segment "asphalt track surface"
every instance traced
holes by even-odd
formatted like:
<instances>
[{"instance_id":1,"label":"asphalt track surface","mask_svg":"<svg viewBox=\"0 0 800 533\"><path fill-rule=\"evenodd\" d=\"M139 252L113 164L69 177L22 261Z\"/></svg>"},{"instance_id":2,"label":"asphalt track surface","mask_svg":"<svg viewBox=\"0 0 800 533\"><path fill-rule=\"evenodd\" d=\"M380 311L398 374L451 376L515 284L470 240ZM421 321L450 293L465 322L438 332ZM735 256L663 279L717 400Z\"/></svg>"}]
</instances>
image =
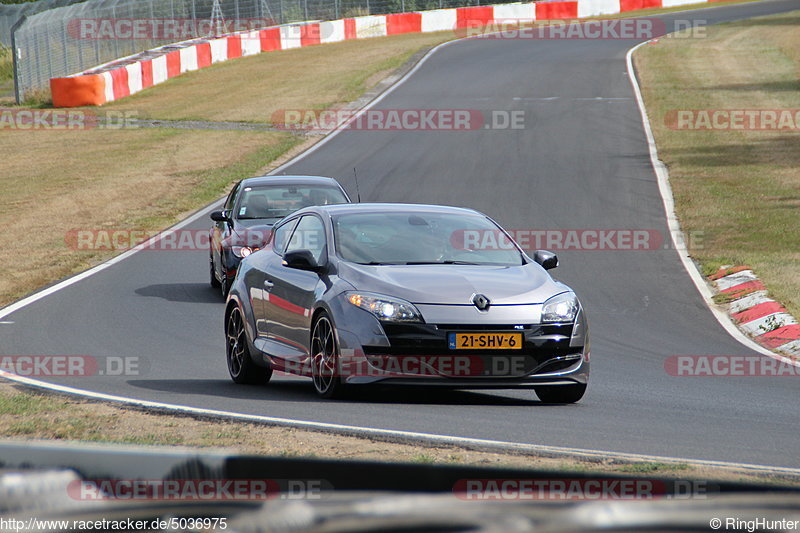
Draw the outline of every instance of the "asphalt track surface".
<instances>
[{"instance_id":1,"label":"asphalt track surface","mask_svg":"<svg viewBox=\"0 0 800 533\"><path fill-rule=\"evenodd\" d=\"M373 390L356 401L319 401L308 380L282 377L263 387L234 385L225 367L221 296L208 286L206 251L143 251L2 318L13 323L0 325L0 355L75 355L140 357L148 363L144 375L123 377L104 376L46 379L52 382L120 396L236 412L342 424L557 446L793 467L799 467L797 397L800 381L796 378L676 378L665 373L664 360L673 355L743 355L754 354L724 331L706 306L674 250L661 248L648 251L562 251L555 275L575 289L586 307L591 324L592 376L587 396L575 406L544 406L531 391ZM637 41L623 40L479 40L458 41L437 51L410 78L379 103L378 109L463 109L525 111L525 128L512 130L481 129L467 132L343 132L284 172L335 176L355 196L352 169L357 166L363 200L464 205L488 213L509 229L648 229L667 234L665 214L650 160L642 121L626 71L625 54ZM669 26L677 19L718 23L799 9L798 1L778 0L660 16ZM189 229L210 227L206 216L189 225Z\"/></svg>"}]
</instances>

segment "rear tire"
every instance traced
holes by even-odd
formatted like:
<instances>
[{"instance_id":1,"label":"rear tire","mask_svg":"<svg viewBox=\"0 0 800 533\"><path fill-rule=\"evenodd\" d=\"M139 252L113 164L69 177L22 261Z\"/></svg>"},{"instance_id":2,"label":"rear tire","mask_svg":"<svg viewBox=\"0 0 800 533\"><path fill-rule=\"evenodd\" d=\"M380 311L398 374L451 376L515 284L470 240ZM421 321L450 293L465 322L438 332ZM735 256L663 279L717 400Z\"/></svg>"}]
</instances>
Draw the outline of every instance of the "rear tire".
<instances>
[{"instance_id":1,"label":"rear tire","mask_svg":"<svg viewBox=\"0 0 800 533\"><path fill-rule=\"evenodd\" d=\"M226 321L226 357L229 374L234 382L240 384L263 384L269 381L273 369L260 367L252 361L245 330L243 318L240 309L236 306L229 315Z\"/></svg>"},{"instance_id":2,"label":"rear tire","mask_svg":"<svg viewBox=\"0 0 800 533\"><path fill-rule=\"evenodd\" d=\"M565 404L576 403L584 396L587 386L586 384L573 384L575 385L555 386L539 387L535 389L536 394L543 403L550 404Z\"/></svg>"},{"instance_id":3,"label":"rear tire","mask_svg":"<svg viewBox=\"0 0 800 533\"><path fill-rule=\"evenodd\" d=\"M345 395L346 387L339 375L339 352L332 323L327 315L323 313L317 318L312 329L311 346L311 369L313 385L318 395L326 399L341 398Z\"/></svg>"}]
</instances>

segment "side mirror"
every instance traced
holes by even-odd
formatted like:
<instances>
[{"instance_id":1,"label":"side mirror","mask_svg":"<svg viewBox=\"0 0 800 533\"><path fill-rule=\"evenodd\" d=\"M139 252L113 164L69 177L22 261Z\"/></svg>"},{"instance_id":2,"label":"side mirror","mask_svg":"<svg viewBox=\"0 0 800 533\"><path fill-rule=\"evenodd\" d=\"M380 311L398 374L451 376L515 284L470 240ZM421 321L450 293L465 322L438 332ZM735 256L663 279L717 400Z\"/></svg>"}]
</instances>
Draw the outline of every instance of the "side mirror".
<instances>
[{"instance_id":1,"label":"side mirror","mask_svg":"<svg viewBox=\"0 0 800 533\"><path fill-rule=\"evenodd\" d=\"M214 211L210 213L210 217L213 221L218 222L225 222L229 221L229 217L226 215L225 211Z\"/></svg>"},{"instance_id":2,"label":"side mirror","mask_svg":"<svg viewBox=\"0 0 800 533\"><path fill-rule=\"evenodd\" d=\"M319 273L325 270L325 265L318 264L311 251L306 249L299 249L286 252L283 257L283 265L287 267L302 270L311 271Z\"/></svg>"},{"instance_id":3,"label":"side mirror","mask_svg":"<svg viewBox=\"0 0 800 533\"><path fill-rule=\"evenodd\" d=\"M535 250L533 257L534 261L541 265L545 270L549 270L557 267L559 264L557 256L555 253L545 250Z\"/></svg>"}]
</instances>

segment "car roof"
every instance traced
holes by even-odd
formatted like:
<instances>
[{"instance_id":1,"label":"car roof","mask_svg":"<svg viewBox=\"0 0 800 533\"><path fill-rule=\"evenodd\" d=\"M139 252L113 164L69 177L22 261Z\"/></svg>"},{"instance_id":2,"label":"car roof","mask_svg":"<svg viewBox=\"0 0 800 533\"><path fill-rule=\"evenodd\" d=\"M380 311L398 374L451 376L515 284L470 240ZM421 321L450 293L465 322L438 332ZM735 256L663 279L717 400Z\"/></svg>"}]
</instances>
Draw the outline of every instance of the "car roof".
<instances>
[{"instance_id":1,"label":"car roof","mask_svg":"<svg viewBox=\"0 0 800 533\"><path fill-rule=\"evenodd\" d=\"M242 186L248 186L246 187L273 185L319 185L341 187L339 183L333 178L317 176L287 175L271 175L267 176L253 177L242 180Z\"/></svg>"},{"instance_id":2,"label":"car roof","mask_svg":"<svg viewBox=\"0 0 800 533\"><path fill-rule=\"evenodd\" d=\"M426 204L388 203L352 203L348 204L334 204L323 206L315 206L303 209L302 211L308 210L327 213L328 215L335 216L359 213L388 213L386 212L456 214L485 216L481 213L472 209L460 207Z\"/></svg>"}]
</instances>

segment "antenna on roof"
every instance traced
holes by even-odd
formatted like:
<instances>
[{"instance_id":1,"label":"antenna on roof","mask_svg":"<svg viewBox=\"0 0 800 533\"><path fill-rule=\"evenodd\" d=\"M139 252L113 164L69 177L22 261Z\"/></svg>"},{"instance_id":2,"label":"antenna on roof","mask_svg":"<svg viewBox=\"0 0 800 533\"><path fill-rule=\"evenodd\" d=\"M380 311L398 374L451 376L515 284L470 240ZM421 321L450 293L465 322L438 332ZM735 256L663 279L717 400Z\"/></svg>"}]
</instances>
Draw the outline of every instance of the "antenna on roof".
<instances>
[{"instance_id":1,"label":"antenna on roof","mask_svg":"<svg viewBox=\"0 0 800 533\"><path fill-rule=\"evenodd\" d=\"M354 175L355 183L357 191L357 199L358 203L361 203L361 200L359 187L357 179L357 174L355 166L353 170L354 171Z\"/></svg>"}]
</instances>

